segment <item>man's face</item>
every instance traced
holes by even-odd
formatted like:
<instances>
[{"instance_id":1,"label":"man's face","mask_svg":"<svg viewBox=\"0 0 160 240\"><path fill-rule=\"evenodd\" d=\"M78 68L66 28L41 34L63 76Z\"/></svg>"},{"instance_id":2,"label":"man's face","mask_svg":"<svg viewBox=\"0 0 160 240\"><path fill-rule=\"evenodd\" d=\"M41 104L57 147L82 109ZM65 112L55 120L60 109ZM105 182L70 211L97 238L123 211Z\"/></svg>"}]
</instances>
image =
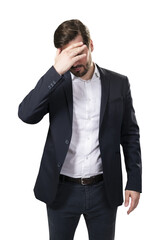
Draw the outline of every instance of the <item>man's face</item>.
<instances>
[{"instance_id":1,"label":"man's face","mask_svg":"<svg viewBox=\"0 0 160 240\"><path fill-rule=\"evenodd\" d=\"M93 44L92 39L89 46L89 49L87 46L86 49L81 53L85 53L86 55L87 56L82 59L76 62L70 69L70 70L74 75L78 77L82 77L87 73L91 66L92 62L91 52L93 51ZM71 41L67 44L64 46L63 46L61 50L63 50L71 45L79 42L83 42L83 39L81 35L78 35L75 39Z\"/></svg>"}]
</instances>

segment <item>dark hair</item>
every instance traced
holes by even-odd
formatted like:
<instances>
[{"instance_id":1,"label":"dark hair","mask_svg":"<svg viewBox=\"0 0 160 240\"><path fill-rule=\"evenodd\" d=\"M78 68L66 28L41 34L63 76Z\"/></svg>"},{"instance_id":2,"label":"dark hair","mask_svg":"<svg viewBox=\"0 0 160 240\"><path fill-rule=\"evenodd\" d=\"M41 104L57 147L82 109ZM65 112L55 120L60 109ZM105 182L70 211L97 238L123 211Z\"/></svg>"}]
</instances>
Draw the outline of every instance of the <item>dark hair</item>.
<instances>
[{"instance_id":1,"label":"dark hair","mask_svg":"<svg viewBox=\"0 0 160 240\"><path fill-rule=\"evenodd\" d=\"M54 44L56 48L60 48L67 44L71 41L75 39L78 35L81 35L83 40L83 43L87 45L87 47L89 47L90 39L90 33L88 29L82 22L77 19L74 19L66 21L59 25L54 34Z\"/></svg>"}]
</instances>

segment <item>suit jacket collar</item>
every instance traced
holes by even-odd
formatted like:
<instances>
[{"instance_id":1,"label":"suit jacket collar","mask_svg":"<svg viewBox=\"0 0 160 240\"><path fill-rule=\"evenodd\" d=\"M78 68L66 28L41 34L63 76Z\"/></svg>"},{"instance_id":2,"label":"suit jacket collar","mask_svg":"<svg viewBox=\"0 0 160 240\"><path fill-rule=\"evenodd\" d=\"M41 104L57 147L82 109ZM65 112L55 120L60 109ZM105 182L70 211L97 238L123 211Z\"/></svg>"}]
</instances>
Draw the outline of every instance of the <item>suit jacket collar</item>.
<instances>
[{"instance_id":1,"label":"suit jacket collar","mask_svg":"<svg viewBox=\"0 0 160 240\"><path fill-rule=\"evenodd\" d=\"M110 77L109 72L104 69L100 68L96 63L96 65L99 71L100 75L102 90L101 99L100 116L99 129L101 126L104 114L106 108L109 95L110 79ZM71 126L72 126L73 110L73 97L72 82L71 75L69 71L64 74L64 78L65 78L63 83L63 87L65 92L66 97L68 106L69 114L71 122Z\"/></svg>"}]
</instances>

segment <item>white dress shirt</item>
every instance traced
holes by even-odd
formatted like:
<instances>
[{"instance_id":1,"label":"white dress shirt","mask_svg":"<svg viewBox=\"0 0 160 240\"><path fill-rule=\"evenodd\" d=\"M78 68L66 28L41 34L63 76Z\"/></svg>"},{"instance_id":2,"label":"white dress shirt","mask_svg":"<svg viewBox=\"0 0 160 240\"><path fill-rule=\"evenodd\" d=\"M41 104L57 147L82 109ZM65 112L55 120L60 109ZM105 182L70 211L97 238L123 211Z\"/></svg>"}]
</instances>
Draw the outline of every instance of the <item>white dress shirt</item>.
<instances>
[{"instance_id":1,"label":"white dress shirt","mask_svg":"<svg viewBox=\"0 0 160 240\"><path fill-rule=\"evenodd\" d=\"M95 69L92 78L89 80L84 80L76 76L71 73L73 94L73 115L72 136L69 148L63 165L61 170L61 174L76 178L86 178L97 175L103 173L102 166L102 162L100 154L98 135L99 137L99 123L100 115L101 93L101 81L99 72L95 64Z\"/></svg>"}]
</instances>

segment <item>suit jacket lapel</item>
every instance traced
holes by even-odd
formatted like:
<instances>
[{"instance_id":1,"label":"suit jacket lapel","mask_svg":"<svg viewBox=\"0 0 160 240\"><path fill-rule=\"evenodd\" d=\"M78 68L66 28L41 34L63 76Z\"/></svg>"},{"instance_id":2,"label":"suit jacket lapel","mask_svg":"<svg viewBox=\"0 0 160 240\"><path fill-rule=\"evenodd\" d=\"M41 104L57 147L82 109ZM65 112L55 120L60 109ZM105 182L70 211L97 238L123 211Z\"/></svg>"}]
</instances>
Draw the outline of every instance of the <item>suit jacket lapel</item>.
<instances>
[{"instance_id":1,"label":"suit jacket lapel","mask_svg":"<svg viewBox=\"0 0 160 240\"><path fill-rule=\"evenodd\" d=\"M106 108L109 95L110 80L110 76L108 72L105 70L101 68L97 65L97 67L100 73L101 85L102 89L101 100L100 117L99 129L101 126L104 115L105 110Z\"/></svg>"},{"instance_id":2,"label":"suit jacket lapel","mask_svg":"<svg viewBox=\"0 0 160 240\"><path fill-rule=\"evenodd\" d=\"M63 86L65 93L67 101L68 108L69 112L69 116L71 121L71 125L72 125L73 109L73 98L72 83L71 76L69 71L64 74L64 79L65 77L63 84L64 82Z\"/></svg>"}]
</instances>

